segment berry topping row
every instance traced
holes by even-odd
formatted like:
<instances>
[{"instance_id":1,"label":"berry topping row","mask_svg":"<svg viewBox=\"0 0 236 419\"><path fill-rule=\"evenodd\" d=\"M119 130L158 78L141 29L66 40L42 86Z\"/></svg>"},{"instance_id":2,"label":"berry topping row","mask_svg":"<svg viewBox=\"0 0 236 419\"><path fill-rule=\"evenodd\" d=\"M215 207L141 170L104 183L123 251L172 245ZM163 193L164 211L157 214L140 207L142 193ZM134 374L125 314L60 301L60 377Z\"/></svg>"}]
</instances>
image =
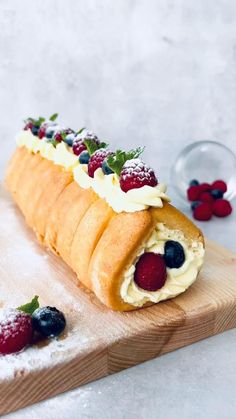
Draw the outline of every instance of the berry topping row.
<instances>
[{"instance_id":1,"label":"berry topping row","mask_svg":"<svg viewBox=\"0 0 236 419\"><path fill-rule=\"evenodd\" d=\"M191 208L193 212L193 217L198 220L203 221L207 221L211 219L213 215L220 217L225 217L231 214L232 210L232 206L228 200L224 199L224 193L227 192L227 184L222 180L215 180L212 184L206 183L200 183L195 179L190 182L189 187L187 191L187 196L189 201L191 201Z\"/></svg>"},{"instance_id":2,"label":"berry topping row","mask_svg":"<svg viewBox=\"0 0 236 419\"><path fill-rule=\"evenodd\" d=\"M164 255L159 254L152 252L146 252L142 254L135 266L134 281L140 288L149 291L156 291L163 287L167 278L167 267L170 269L176 268L177 269L183 265L185 261L185 255L183 247L180 243L172 240L168 240L165 244L164 249Z\"/></svg>"},{"instance_id":3,"label":"berry topping row","mask_svg":"<svg viewBox=\"0 0 236 419\"><path fill-rule=\"evenodd\" d=\"M159 183L153 170L139 158L145 148L140 147L126 152L122 150L118 150L114 152L108 148L108 144L99 140L98 136L85 128L75 131L69 128L61 127L56 121L59 114L53 114L47 121L41 117L37 119L29 118L25 121L24 130L30 130L32 134L40 140L44 139L55 147L62 142L66 143L72 153L77 156L80 163L88 165L88 174L92 179L96 170L100 168L106 176L115 173L119 178L121 190L127 192L132 189L136 189L145 186L155 187Z\"/></svg>"},{"instance_id":4,"label":"berry topping row","mask_svg":"<svg viewBox=\"0 0 236 419\"><path fill-rule=\"evenodd\" d=\"M66 320L64 314L54 307L39 307L38 296L35 296L30 303L28 303L17 308L2 309L0 312L0 355L4 355L18 352L27 346L36 342L40 339L59 336L64 331L66 324Z\"/></svg>"}]
</instances>

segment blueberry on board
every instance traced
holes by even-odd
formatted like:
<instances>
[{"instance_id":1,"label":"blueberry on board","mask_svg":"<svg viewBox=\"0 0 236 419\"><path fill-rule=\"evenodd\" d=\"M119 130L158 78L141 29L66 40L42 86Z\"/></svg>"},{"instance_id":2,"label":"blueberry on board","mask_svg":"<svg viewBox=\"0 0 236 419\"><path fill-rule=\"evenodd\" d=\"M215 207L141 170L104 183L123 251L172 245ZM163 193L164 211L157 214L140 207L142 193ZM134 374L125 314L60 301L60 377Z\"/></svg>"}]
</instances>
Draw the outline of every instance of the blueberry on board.
<instances>
[{"instance_id":1,"label":"blueberry on board","mask_svg":"<svg viewBox=\"0 0 236 419\"><path fill-rule=\"evenodd\" d=\"M73 142L75 138L75 137L74 133L72 133L68 134L65 138L64 141L67 145L71 147L73 146Z\"/></svg>"},{"instance_id":2,"label":"blueberry on board","mask_svg":"<svg viewBox=\"0 0 236 419\"><path fill-rule=\"evenodd\" d=\"M31 129L32 134L36 136L38 135L39 127L33 126Z\"/></svg>"},{"instance_id":3,"label":"blueberry on board","mask_svg":"<svg viewBox=\"0 0 236 419\"><path fill-rule=\"evenodd\" d=\"M199 184L198 180L194 179L190 181L189 186L198 186Z\"/></svg>"},{"instance_id":4,"label":"blueberry on board","mask_svg":"<svg viewBox=\"0 0 236 419\"><path fill-rule=\"evenodd\" d=\"M102 170L104 174L108 175L114 173L110 168L107 163L106 159L105 159L102 164Z\"/></svg>"},{"instance_id":5,"label":"blueberry on board","mask_svg":"<svg viewBox=\"0 0 236 419\"><path fill-rule=\"evenodd\" d=\"M170 240L165 243L164 250L164 257L166 264L167 267L172 268L180 268L183 264L185 261L185 255L183 247L180 243L172 240Z\"/></svg>"},{"instance_id":6,"label":"blueberry on board","mask_svg":"<svg viewBox=\"0 0 236 419\"><path fill-rule=\"evenodd\" d=\"M211 194L213 197L213 198L217 200L218 199L222 199L223 197L223 192L221 190L217 189L213 189L211 192Z\"/></svg>"},{"instance_id":7,"label":"blueberry on board","mask_svg":"<svg viewBox=\"0 0 236 419\"><path fill-rule=\"evenodd\" d=\"M201 202L199 201L193 201L191 204L191 208L193 212L194 210L197 206L201 204Z\"/></svg>"},{"instance_id":8,"label":"blueberry on board","mask_svg":"<svg viewBox=\"0 0 236 419\"><path fill-rule=\"evenodd\" d=\"M34 330L35 330L45 337L54 337L58 336L62 333L65 328L66 324L66 320L64 314L60 311L54 307L48 307L37 308L32 315L32 322Z\"/></svg>"},{"instance_id":9,"label":"blueberry on board","mask_svg":"<svg viewBox=\"0 0 236 419\"><path fill-rule=\"evenodd\" d=\"M88 164L90 157L89 153L86 151L82 151L79 156L79 162L82 164Z\"/></svg>"}]
</instances>

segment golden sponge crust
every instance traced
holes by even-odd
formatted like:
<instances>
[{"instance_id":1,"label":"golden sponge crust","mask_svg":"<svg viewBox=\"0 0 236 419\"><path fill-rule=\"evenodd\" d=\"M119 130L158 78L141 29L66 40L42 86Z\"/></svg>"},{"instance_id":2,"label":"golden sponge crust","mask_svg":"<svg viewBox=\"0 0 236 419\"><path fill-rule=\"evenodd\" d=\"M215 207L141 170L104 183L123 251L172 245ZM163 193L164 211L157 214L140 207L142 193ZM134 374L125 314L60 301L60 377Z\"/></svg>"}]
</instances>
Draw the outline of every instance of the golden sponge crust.
<instances>
[{"instance_id":1,"label":"golden sponge crust","mask_svg":"<svg viewBox=\"0 0 236 419\"><path fill-rule=\"evenodd\" d=\"M136 309L136 307L124 302L119 294L124 272L130 265L158 222L164 223L168 228L181 230L187 238L203 242L203 236L201 232L188 218L169 203L165 203L163 208L151 208L133 213L115 213L102 198L90 189L84 190L73 180L72 173L36 154L31 153L26 148L22 147L16 150L8 166L6 177L6 184L18 206L24 214L27 224L32 227L43 244L61 256L64 260L75 272L82 283L96 294L103 303L114 310L126 311Z\"/></svg>"}]
</instances>

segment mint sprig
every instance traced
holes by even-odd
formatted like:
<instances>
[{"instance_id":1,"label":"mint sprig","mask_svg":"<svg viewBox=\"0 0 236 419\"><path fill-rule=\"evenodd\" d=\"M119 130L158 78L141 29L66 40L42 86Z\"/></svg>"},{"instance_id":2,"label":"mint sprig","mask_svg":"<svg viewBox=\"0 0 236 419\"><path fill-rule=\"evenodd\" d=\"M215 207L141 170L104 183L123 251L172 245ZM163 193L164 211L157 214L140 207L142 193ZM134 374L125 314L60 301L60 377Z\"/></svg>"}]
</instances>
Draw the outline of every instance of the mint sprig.
<instances>
[{"instance_id":1,"label":"mint sprig","mask_svg":"<svg viewBox=\"0 0 236 419\"><path fill-rule=\"evenodd\" d=\"M36 295L30 302L16 308L19 310L32 315L34 311L38 308L39 308L39 305L38 298L40 298Z\"/></svg>"},{"instance_id":2,"label":"mint sprig","mask_svg":"<svg viewBox=\"0 0 236 419\"><path fill-rule=\"evenodd\" d=\"M53 113L55 114L51 115L52 116L48 119L53 122L57 119L58 115L58 113Z\"/></svg>"},{"instance_id":3,"label":"mint sprig","mask_svg":"<svg viewBox=\"0 0 236 419\"><path fill-rule=\"evenodd\" d=\"M138 147L138 148L130 150L131 151L126 152L122 150L117 150L114 154L107 157L107 163L110 168L114 172L119 176L123 166L124 166L125 162L132 159L137 158L141 155L144 150L144 147Z\"/></svg>"},{"instance_id":4,"label":"mint sprig","mask_svg":"<svg viewBox=\"0 0 236 419\"><path fill-rule=\"evenodd\" d=\"M76 134L77 135L81 134L86 128L87 127L84 127L80 129Z\"/></svg>"},{"instance_id":5,"label":"mint sprig","mask_svg":"<svg viewBox=\"0 0 236 419\"><path fill-rule=\"evenodd\" d=\"M99 149L106 148L108 147L108 144L104 142L98 143L94 140L90 139L86 139L85 138L84 143L86 146L88 152L90 156L96 151Z\"/></svg>"}]
</instances>

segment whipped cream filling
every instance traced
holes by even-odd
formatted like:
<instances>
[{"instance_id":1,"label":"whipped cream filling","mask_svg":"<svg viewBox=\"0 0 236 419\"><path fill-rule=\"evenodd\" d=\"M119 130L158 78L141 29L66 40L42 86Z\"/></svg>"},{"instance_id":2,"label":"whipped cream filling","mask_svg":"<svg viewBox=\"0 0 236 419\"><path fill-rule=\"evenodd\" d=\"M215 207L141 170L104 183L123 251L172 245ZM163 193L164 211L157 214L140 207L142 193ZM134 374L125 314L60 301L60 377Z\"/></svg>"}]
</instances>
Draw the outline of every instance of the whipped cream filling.
<instances>
[{"instance_id":1,"label":"whipped cream filling","mask_svg":"<svg viewBox=\"0 0 236 419\"><path fill-rule=\"evenodd\" d=\"M112 207L115 212L134 212L144 210L151 206L156 207L163 207L163 201L171 201L166 194L166 185L162 183L154 187L146 185L140 188L130 190L127 192L123 192L120 187L119 181L119 177L114 173L107 175L104 174L101 168L97 168L92 179L88 174L87 164L80 164L77 156L73 152L69 146L63 142L58 143L55 148L46 138L40 139L32 134L30 130L22 130L17 137L17 143L19 147L24 146L33 153L40 153L41 156L73 172L74 179L81 187L86 189L91 188Z\"/></svg>"},{"instance_id":2,"label":"whipped cream filling","mask_svg":"<svg viewBox=\"0 0 236 419\"><path fill-rule=\"evenodd\" d=\"M164 300L174 297L184 292L196 279L199 271L202 265L205 251L202 243L198 241L188 240L181 231L168 229L163 223L158 223L150 238L139 251L132 265L124 272L124 279L121 286L120 293L123 300L124 301L135 306L140 307L149 302L157 303ZM160 254L164 254L164 246L166 241L173 240L178 242L183 246L185 254L185 262L179 269L173 268L171 269L167 267L167 278L163 287L156 291L147 291L138 287L134 280L135 265L141 255L145 252L152 252Z\"/></svg>"}]
</instances>

